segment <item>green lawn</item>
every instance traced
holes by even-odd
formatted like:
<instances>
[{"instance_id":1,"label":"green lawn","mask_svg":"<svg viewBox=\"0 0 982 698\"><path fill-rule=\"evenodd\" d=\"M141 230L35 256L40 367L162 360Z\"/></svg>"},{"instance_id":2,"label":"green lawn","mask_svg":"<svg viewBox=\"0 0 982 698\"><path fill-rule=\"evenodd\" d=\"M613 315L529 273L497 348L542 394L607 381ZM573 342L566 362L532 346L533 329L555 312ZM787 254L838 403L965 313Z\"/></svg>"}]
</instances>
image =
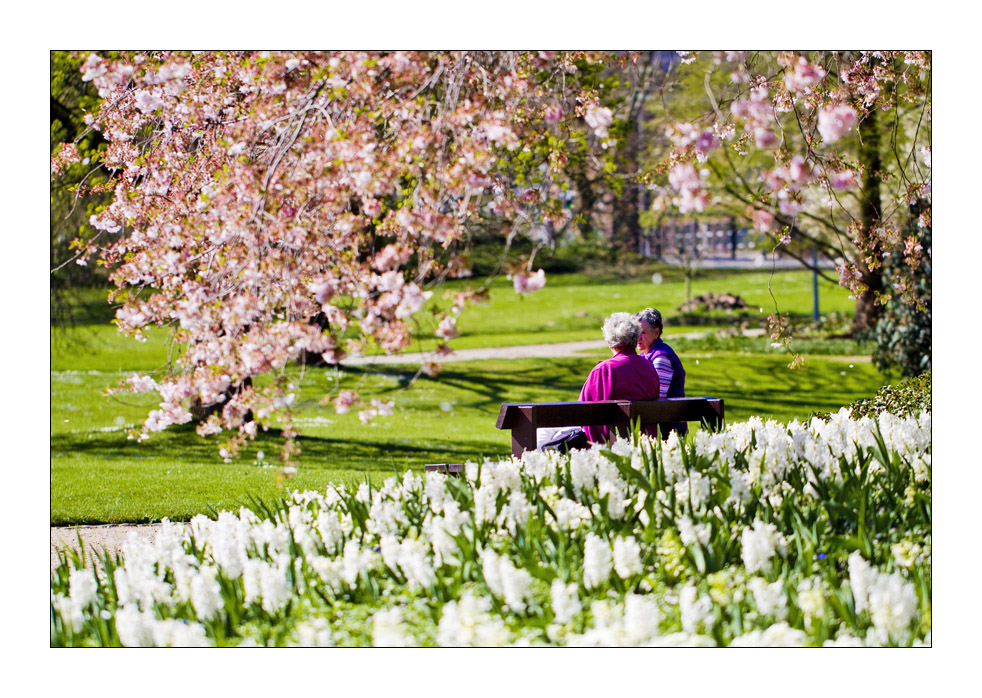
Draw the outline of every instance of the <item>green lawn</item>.
<instances>
[{"instance_id":1,"label":"green lawn","mask_svg":"<svg viewBox=\"0 0 982 698\"><path fill-rule=\"evenodd\" d=\"M285 494L277 481L279 442L275 423L232 462L226 463L217 455L221 436L200 439L190 425L153 435L141 444L126 438L155 405L153 395L103 394L133 370L152 371L166 364L168 348L163 332L154 333L142 344L118 335L106 322L106 306L94 305L91 321L72 330L52 330L51 385L51 520L53 524L171 520L183 520L208 510L236 509L254 497L269 500ZM334 482L358 483L368 476L377 483L394 472L432 462L453 462L509 455L509 435L493 428L501 402L574 400L590 368L606 354L600 351L573 358L500 360L447 363L437 378L420 377L411 388L409 383L418 366L388 366L367 371L351 368L339 375L331 369L307 370L301 383L298 369L289 369L299 387L297 421L302 449L297 476L287 482L287 488L322 489ZM858 398L871 396L888 380L867 363L821 355L869 353L846 340L816 341L803 369L789 372L787 356L771 348L766 340L708 339L678 342L687 368L687 394L724 397L728 421L742 421L754 415L781 420L804 419L813 411L832 411ZM633 310L652 304L671 309L671 303L644 296L652 289L678 295L680 282L597 284L590 279L557 277L542 291L520 300L507 286L494 289L491 303L466 312L459 323L472 347L599 338L601 316L619 308ZM396 413L363 426L355 410L343 416L320 404L324 396L355 386L364 397L396 400ZM716 279L716 290L737 292L749 300L754 274ZM548 325L548 318L566 318L567 326ZM538 333L522 327L539 321ZM802 274L789 274L789 288ZM579 312L597 312L595 317L579 317Z\"/></svg>"},{"instance_id":2,"label":"green lawn","mask_svg":"<svg viewBox=\"0 0 982 698\"><path fill-rule=\"evenodd\" d=\"M506 279L498 279L491 285L489 302L471 307L460 318L457 326L460 334L451 344L457 349L588 340L597 338L604 318L615 311L635 312L646 307L658 308L669 323L685 298L684 284L677 272L665 270L663 283L653 284L649 277L629 280L615 280L578 275L550 276L544 289L531 294L518 296ZM768 272L707 272L692 282L692 297L711 293L733 293L742 297L750 307L746 312L749 321L766 324L766 317L777 310L801 317L810 317L812 312L812 273L805 271L782 271L773 276ZM855 301L850 299L848 290L826 281L820 281L820 313L853 313ZM413 350L429 350L433 347L432 327L424 324L418 345ZM450 303L435 292L431 302L445 308ZM455 290L469 284L457 281L447 285ZM693 328L671 328L678 332Z\"/></svg>"}]
</instances>

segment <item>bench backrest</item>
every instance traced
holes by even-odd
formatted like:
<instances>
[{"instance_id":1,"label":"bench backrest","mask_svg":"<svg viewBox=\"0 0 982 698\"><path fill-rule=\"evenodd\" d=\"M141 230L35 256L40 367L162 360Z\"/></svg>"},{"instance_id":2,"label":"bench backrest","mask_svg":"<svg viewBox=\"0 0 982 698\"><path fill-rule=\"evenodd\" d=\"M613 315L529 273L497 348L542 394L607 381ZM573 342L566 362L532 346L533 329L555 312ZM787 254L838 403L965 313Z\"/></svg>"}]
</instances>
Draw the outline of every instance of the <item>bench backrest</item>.
<instances>
[{"instance_id":1,"label":"bench backrest","mask_svg":"<svg viewBox=\"0 0 982 698\"><path fill-rule=\"evenodd\" d=\"M709 397L684 397L653 401L633 401L621 400L594 402L511 403L502 404L496 424L497 429L511 429L513 455L520 456L524 451L536 449L536 429L544 427L588 426L599 425L626 428L637 419L643 425L694 421L705 422L712 428L722 428L724 416L723 399Z\"/></svg>"}]
</instances>

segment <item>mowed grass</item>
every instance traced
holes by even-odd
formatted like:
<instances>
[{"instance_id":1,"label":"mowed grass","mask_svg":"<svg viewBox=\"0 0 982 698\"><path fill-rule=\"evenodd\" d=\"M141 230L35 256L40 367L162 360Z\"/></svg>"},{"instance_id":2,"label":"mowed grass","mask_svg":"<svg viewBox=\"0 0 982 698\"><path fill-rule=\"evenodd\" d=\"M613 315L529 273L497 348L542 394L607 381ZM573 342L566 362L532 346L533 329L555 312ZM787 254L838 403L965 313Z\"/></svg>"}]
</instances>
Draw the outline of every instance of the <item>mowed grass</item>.
<instances>
[{"instance_id":1,"label":"mowed grass","mask_svg":"<svg viewBox=\"0 0 982 698\"><path fill-rule=\"evenodd\" d=\"M153 395L104 394L132 371L154 371L166 364L169 348L163 332L153 333L145 344L118 335L104 315L74 330L52 330L51 391L51 524L71 524L185 520L197 514L249 505L253 498L273 500L293 489L320 489L341 482L354 486L368 478L375 483L406 469L421 470L424 464L506 457L510 454L510 435L493 427L501 402L575 400L589 369L608 354L598 351L571 358L451 362L434 378L422 376L413 381L418 365L388 366L372 369L307 369L289 368L289 377L297 386L296 425L302 433L297 474L284 482L278 474L281 439L275 422L228 464L217 454L223 435L199 438L190 424L154 435L142 444L126 437L156 405ZM788 371L787 356L773 352L718 350L720 346L744 349L752 345L707 342L711 352L690 341L684 354L688 395L713 395L725 399L727 421L741 421L753 416L782 420L805 419L814 411L832 411L858 398L872 396L887 380L867 362L808 355L804 369ZM344 388L356 388L365 399L395 400L395 413L363 425L355 410L339 416L325 400ZM605 296L608 313L620 307L614 297L620 285L582 284L593 288L590 295L574 284L575 295L592 298L599 313L604 303L596 298ZM574 337L545 323L538 342L599 338L598 321ZM508 313L485 315L491 337L518 337L520 343L532 343L531 334L494 331L514 321ZM528 318L539 316L528 309L535 298L547 298L546 289L523 300L509 299L510 289L501 289L501 304L523 304ZM568 286L552 283L552 306ZM461 326L470 314L489 310L480 306L462 315ZM734 284L725 279L719 290L731 290Z\"/></svg>"},{"instance_id":2,"label":"mowed grass","mask_svg":"<svg viewBox=\"0 0 982 698\"><path fill-rule=\"evenodd\" d=\"M526 295L516 294L510 282L502 278L491 283L489 302L472 306L460 316L457 326L460 335L452 341L452 346L459 349L482 347L511 346L597 339L602 321L612 312L635 312L647 307L658 308L669 323L686 298L684 283L678 270L667 268L660 271L663 283L653 284L650 275L633 279L618 279L616 273L600 278L583 275L550 276L542 290ZM766 327L767 316L778 311L798 317L811 317L813 306L813 277L809 271L742 272L707 270L692 282L691 295L734 293L748 302L747 318ZM855 304L847 289L824 280L819 281L819 307L822 314L836 313L852 314ZM436 344L432 336L432 324L423 321L417 343L411 350L430 351ZM431 300L431 306L446 308L450 303L437 291ZM479 283L456 281L446 285L448 290L458 290ZM699 328L671 327L678 332Z\"/></svg>"}]
</instances>

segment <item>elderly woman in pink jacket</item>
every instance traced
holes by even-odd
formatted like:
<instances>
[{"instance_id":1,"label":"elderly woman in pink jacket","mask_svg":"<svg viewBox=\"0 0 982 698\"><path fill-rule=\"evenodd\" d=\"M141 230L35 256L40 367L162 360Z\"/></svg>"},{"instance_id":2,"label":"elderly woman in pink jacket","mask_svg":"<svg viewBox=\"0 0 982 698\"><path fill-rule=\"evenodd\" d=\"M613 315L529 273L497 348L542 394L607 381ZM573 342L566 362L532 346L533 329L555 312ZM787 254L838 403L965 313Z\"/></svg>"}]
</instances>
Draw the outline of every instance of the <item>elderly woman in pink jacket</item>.
<instances>
[{"instance_id":1,"label":"elderly woman in pink jacket","mask_svg":"<svg viewBox=\"0 0 982 698\"><path fill-rule=\"evenodd\" d=\"M581 390L579 402L592 402L608 400L657 400L659 396L659 379L656 371L650 362L636 353L636 348L641 331L640 322L629 313L614 313L605 320L602 330L605 341L612 352L612 357L598 363L591 371ZM567 449L558 442L574 447L584 445L582 437L577 438L578 428L539 434L539 447ZM607 426L588 426L583 428L587 441L606 442L612 437ZM644 430L652 436L657 436L657 425L651 425Z\"/></svg>"},{"instance_id":2,"label":"elderly woman in pink jacket","mask_svg":"<svg viewBox=\"0 0 982 698\"><path fill-rule=\"evenodd\" d=\"M629 313L614 313L605 320L603 327L604 338L613 354L611 358L600 362L593 368L581 390L579 401L590 402L608 400L659 400L659 379L656 371L650 362L636 353L636 348L641 331L640 322ZM607 426L589 426L585 428L588 440L605 442L611 437ZM652 425L646 429L652 436L657 436L657 425Z\"/></svg>"}]
</instances>

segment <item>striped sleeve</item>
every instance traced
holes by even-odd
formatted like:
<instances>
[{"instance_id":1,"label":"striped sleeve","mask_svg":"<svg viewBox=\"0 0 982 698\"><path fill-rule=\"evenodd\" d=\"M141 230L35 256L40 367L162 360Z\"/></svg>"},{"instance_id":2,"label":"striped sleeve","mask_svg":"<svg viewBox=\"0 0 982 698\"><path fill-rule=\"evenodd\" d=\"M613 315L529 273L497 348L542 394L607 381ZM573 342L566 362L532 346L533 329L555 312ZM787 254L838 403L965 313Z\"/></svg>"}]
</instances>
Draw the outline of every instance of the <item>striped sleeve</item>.
<instances>
[{"instance_id":1,"label":"striped sleeve","mask_svg":"<svg viewBox=\"0 0 982 698\"><path fill-rule=\"evenodd\" d=\"M661 355L653 359L652 364L656 370L659 380L659 399L665 399L667 395L674 372L670 359L667 356Z\"/></svg>"}]
</instances>

